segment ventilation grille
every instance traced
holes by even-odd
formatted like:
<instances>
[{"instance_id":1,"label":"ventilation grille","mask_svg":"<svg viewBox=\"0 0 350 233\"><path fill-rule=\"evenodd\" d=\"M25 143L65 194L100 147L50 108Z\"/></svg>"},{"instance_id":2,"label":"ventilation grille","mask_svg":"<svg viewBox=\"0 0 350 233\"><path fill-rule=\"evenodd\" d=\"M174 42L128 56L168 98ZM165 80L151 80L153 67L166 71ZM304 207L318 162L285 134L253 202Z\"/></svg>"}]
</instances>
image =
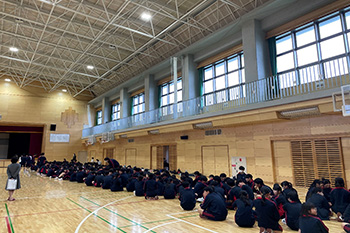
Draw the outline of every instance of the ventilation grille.
<instances>
[{"instance_id":1,"label":"ventilation grille","mask_svg":"<svg viewBox=\"0 0 350 233\"><path fill-rule=\"evenodd\" d=\"M220 129L216 129L214 130L209 130L205 131L205 135L208 136L221 135L222 134L222 130Z\"/></svg>"},{"instance_id":2,"label":"ventilation grille","mask_svg":"<svg viewBox=\"0 0 350 233\"><path fill-rule=\"evenodd\" d=\"M130 143L134 142L134 139L128 139L129 144Z\"/></svg>"}]
</instances>

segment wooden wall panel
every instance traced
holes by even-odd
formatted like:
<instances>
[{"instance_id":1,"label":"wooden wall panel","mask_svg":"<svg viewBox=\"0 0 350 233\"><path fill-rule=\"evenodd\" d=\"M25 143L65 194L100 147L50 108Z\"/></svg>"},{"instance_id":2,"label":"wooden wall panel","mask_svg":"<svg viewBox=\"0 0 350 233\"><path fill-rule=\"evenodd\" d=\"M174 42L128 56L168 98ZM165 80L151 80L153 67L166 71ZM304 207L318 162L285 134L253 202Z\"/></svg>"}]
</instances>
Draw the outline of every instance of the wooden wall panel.
<instances>
[{"instance_id":1,"label":"wooden wall panel","mask_svg":"<svg viewBox=\"0 0 350 233\"><path fill-rule=\"evenodd\" d=\"M134 148L129 148L125 150L125 162L126 160L125 164L126 166L131 165L132 167L136 166L137 162L136 163L136 158L137 150Z\"/></svg>"},{"instance_id":2,"label":"wooden wall panel","mask_svg":"<svg viewBox=\"0 0 350 233\"><path fill-rule=\"evenodd\" d=\"M275 159L275 172L277 180L275 182L280 183L285 180L289 181L293 183L294 183L293 176L293 170L291 164L291 153L290 142L286 141L274 141L273 143L273 147Z\"/></svg>"}]
</instances>

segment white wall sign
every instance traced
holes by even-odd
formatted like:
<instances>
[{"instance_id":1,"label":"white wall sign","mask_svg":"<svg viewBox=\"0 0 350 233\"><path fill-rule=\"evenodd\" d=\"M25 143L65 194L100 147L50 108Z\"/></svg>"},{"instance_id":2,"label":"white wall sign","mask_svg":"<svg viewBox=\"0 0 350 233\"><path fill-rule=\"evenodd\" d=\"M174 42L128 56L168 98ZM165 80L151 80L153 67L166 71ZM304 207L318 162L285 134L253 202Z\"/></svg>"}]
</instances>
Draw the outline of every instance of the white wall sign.
<instances>
[{"instance_id":1,"label":"white wall sign","mask_svg":"<svg viewBox=\"0 0 350 233\"><path fill-rule=\"evenodd\" d=\"M233 176L236 176L239 171L239 167L241 166L245 167L246 170L245 171L247 174L247 166L246 157L231 157L231 161L232 173Z\"/></svg>"},{"instance_id":2,"label":"white wall sign","mask_svg":"<svg viewBox=\"0 0 350 233\"><path fill-rule=\"evenodd\" d=\"M70 140L70 134L50 134L50 142L69 142Z\"/></svg>"}]
</instances>

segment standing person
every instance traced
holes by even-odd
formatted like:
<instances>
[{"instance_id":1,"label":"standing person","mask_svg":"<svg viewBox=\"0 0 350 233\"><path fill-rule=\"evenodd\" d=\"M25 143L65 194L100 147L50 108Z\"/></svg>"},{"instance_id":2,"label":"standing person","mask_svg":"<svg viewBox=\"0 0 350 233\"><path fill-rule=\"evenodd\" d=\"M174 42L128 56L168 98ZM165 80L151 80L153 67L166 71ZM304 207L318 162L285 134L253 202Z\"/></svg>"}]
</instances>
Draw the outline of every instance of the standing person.
<instances>
[{"instance_id":1,"label":"standing person","mask_svg":"<svg viewBox=\"0 0 350 233\"><path fill-rule=\"evenodd\" d=\"M74 152L73 157L71 161L74 163L77 161L76 156L76 154Z\"/></svg>"},{"instance_id":2,"label":"standing person","mask_svg":"<svg viewBox=\"0 0 350 233\"><path fill-rule=\"evenodd\" d=\"M9 194L8 201L12 201L16 200L12 197L13 195L15 190L21 188L20 181L19 173L21 169L21 165L16 163L18 162L18 157L14 157L11 159L11 163L12 164L8 165L7 170L8 179L16 179L17 181L17 185L15 189L9 189L7 188L8 184L8 182L7 180L6 186L6 190L8 190Z\"/></svg>"},{"instance_id":3,"label":"standing person","mask_svg":"<svg viewBox=\"0 0 350 233\"><path fill-rule=\"evenodd\" d=\"M240 166L239 169L239 171L236 176L237 178L237 180L245 180L246 177L245 168L244 166Z\"/></svg>"},{"instance_id":4,"label":"standing person","mask_svg":"<svg viewBox=\"0 0 350 233\"><path fill-rule=\"evenodd\" d=\"M91 163L94 163L94 157L91 158Z\"/></svg>"},{"instance_id":5,"label":"standing person","mask_svg":"<svg viewBox=\"0 0 350 233\"><path fill-rule=\"evenodd\" d=\"M167 158L164 158L163 165L165 170L169 170L169 164L167 160L165 159Z\"/></svg>"},{"instance_id":6,"label":"standing person","mask_svg":"<svg viewBox=\"0 0 350 233\"><path fill-rule=\"evenodd\" d=\"M107 162L110 167L111 168L115 169L119 167L120 165L118 161L114 159L111 159L107 157L103 160Z\"/></svg>"}]
</instances>

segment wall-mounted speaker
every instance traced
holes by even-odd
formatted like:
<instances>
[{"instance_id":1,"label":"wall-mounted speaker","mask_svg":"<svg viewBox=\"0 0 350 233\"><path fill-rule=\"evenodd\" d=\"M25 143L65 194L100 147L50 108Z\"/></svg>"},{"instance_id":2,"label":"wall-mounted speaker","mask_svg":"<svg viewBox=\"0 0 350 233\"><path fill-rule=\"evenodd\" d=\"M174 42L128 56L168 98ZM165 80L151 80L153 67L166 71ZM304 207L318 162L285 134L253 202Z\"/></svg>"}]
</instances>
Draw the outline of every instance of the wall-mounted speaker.
<instances>
[{"instance_id":1,"label":"wall-mounted speaker","mask_svg":"<svg viewBox=\"0 0 350 233\"><path fill-rule=\"evenodd\" d=\"M183 140L188 140L188 135L183 135L185 136L180 136L180 139Z\"/></svg>"},{"instance_id":2,"label":"wall-mounted speaker","mask_svg":"<svg viewBox=\"0 0 350 233\"><path fill-rule=\"evenodd\" d=\"M50 127L50 131L56 131L56 124L51 124Z\"/></svg>"}]
</instances>

